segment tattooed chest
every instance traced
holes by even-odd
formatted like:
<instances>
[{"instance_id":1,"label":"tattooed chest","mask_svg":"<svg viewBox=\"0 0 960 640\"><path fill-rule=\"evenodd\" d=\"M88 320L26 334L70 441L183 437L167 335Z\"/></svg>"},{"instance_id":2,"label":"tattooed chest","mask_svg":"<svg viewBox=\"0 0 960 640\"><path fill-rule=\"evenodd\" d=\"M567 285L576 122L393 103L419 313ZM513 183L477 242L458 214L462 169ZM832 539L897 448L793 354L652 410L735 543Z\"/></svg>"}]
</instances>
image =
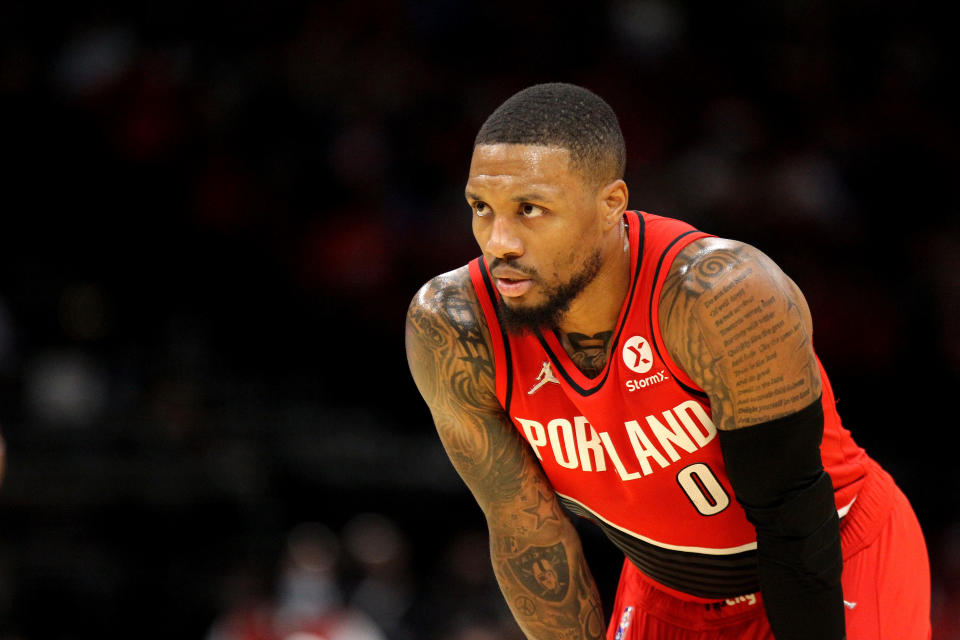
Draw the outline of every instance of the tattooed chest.
<instances>
[{"instance_id":1,"label":"tattooed chest","mask_svg":"<svg viewBox=\"0 0 960 640\"><path fill-rule=\"evenodd\" d=\"M581 333L571 332L563 335L561 341L571 360L583 374L589 377L594 377L602 371L608 358L608 351L613 331L603 331L590 336Z\"/></svg>"}]
</instances>

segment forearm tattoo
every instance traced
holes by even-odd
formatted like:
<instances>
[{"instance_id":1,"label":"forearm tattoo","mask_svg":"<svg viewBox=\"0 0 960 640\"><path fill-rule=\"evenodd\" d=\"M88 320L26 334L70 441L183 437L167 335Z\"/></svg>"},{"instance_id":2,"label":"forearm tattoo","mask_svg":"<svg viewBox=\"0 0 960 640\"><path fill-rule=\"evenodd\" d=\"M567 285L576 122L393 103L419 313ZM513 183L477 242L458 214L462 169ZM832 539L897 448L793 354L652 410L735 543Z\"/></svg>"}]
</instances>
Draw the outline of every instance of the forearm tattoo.
<instances>
[{"instance_id":1,"label":"forearm tattoo","mask_svg":"<svg viewBox=\"0 0 960 640\"><path fill-rule=\"evenodd\" d=\"M710 396L715 422L723 429L743 427L773 419L803 408L820 394L819 372L811 344L809 313L801 293L770 259L748 245L725 242L718 248L703 249L701 243L694 243L678 255L662 290L660 316L662 333L671 355Z\"/></svg>"},{"instance_id":2,"label":"forearm tattoo","mask_svg":"<svg viewBox=\"0 0 960 640\"><path fill-rule=\"evenodd\" d=\"M408 362L418 387L430 407L439 435L451 460L485 512L490 531L490 545L494 571L508 605L528 637L543 640L601 640L605 629L598 591L584 559L577 533L563 512L539 464L498 403L495 392L494 367L485 322L465 269L437 278L421 290L408 310L406 332Z\"/></svg>"},{"instance_id":3,"label":"forearm tattoo","mask_svg":"<svg viewBox=\"0 0 960 640\"><path fill-rule=\"evenodd\" d=\"M504 556L494 567L503 592L516 618L529 637L539 640L600 640L604 633L604 618L597 590L578 543L569 544L561 541L548 546L530 545L513 556Z\"/></svg>"},{"instance_id":4,"label":"forearm tattoo","mask_svg":"<svg viewBox=\"0 0 960 640\"><path fill-rule=\"evenodd\" d=\"M508 505L500 516L492 519L497 525L491 528L491 552L498 581L512 612L530 639L599 639L603 637L604 619L597 588L585 560L576 531L563 513L547 479L538 471L529 473L524 478L522 492L513 505Z\"/></svg>"},{"instance_id":5,"label":"forearm tattoo","mask_svg":"<svg viewBox=\"0 0 960 640\"><path fill-rule=\"evenodd\" d=\"M525 549L523 553L509 559L508 562L513 574L526 589L539 598L553 602L560 602L568 595L570 583L570 574L566 556L566 550L561 542L548 547L531 546Z\"/></svg>"}]
</instances>

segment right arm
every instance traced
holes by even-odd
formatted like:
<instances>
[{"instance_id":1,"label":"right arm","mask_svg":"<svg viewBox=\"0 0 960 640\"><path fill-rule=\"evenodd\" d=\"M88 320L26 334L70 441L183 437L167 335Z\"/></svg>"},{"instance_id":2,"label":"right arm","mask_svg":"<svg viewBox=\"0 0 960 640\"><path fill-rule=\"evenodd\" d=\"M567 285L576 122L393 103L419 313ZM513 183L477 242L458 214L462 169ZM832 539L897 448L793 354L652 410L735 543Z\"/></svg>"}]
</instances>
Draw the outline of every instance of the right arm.
<instances>
[{"instance_id":1,"label":"right arm","mask_svg":"<svg viewBox=\"0 0 960 640\"><path fill-rule=\"evenodd\" d=\"M493 569L505 599L520 627L530 640L591 640L604 638L604 623L598 591L583 555L580 540L572 524L560 509L557 499L537 460L501 408L495 394L494 367L488 332L466 268L435 278L420 290L409 307L406 324L407 359L415 381L430 409L441 441L450 459L485 514L488 528Z\"/></svg>"}]
</instances>

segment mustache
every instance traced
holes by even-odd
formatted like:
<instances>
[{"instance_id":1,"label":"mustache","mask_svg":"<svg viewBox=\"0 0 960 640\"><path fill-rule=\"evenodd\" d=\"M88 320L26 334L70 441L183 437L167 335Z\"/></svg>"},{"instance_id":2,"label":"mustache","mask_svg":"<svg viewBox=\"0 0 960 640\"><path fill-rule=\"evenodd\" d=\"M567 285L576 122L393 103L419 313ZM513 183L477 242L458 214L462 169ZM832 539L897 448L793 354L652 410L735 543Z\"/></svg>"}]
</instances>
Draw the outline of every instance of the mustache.
<instances>
[{"instance_id":1,"label":"mustache","mask_svg":"<svg viewBox=\"0 0 960 640\"><path fill-rule=\"evenodd\" d=\"M528 276L534 277L538 276L537 271L531 267L524 266L512 259L505 259L495 258L488 263L488 268L491 272L495 270L499 267L505 267L522 273Z\"/></svg>"}]
</instances>

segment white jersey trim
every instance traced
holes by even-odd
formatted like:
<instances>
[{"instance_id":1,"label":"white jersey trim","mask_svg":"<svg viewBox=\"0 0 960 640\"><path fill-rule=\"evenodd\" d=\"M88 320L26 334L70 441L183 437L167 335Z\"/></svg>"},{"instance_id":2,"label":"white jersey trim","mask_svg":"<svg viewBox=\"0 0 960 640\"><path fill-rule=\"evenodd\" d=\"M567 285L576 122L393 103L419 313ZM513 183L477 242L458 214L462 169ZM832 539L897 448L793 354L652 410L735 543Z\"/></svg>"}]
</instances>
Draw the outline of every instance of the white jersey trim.
<instances>
[{"instance_id":1,"label":"white jersey trim","mask_svg":"<svg viewBox=\"0 0 960 640\"><path fill-rule=\"evenodd\" d=\"M727 548L710 548L690 546L675 545L655 540L637 533L612 522L580 502L557 491L557 495L576 504L594 516L608 525L645 542L649 543L662 548L679 551L715 555L728 555L740 553L748 551L756 550L757 545L756 541L735 547Z\"/></svg>"},{"instance_id":2,"label":"white jersey trim","mask_svg":"<svg viewBox=\"0 0 960 640\"><path fill-rule=\"evenodd\" d=\"M730 555L747 551L756 550L757 545L756 541L735 547L725 548L710 548L691 546L675 545L655 540L637 533L614 523L572 497L556 492L557 495L574 503L608 525L636 538L659 547L678 551L698 553L713 555ZM839 519L845 517L856 500L856 495L852 500L846 505L837 510Z\"/></svg>"}]
</instances>

